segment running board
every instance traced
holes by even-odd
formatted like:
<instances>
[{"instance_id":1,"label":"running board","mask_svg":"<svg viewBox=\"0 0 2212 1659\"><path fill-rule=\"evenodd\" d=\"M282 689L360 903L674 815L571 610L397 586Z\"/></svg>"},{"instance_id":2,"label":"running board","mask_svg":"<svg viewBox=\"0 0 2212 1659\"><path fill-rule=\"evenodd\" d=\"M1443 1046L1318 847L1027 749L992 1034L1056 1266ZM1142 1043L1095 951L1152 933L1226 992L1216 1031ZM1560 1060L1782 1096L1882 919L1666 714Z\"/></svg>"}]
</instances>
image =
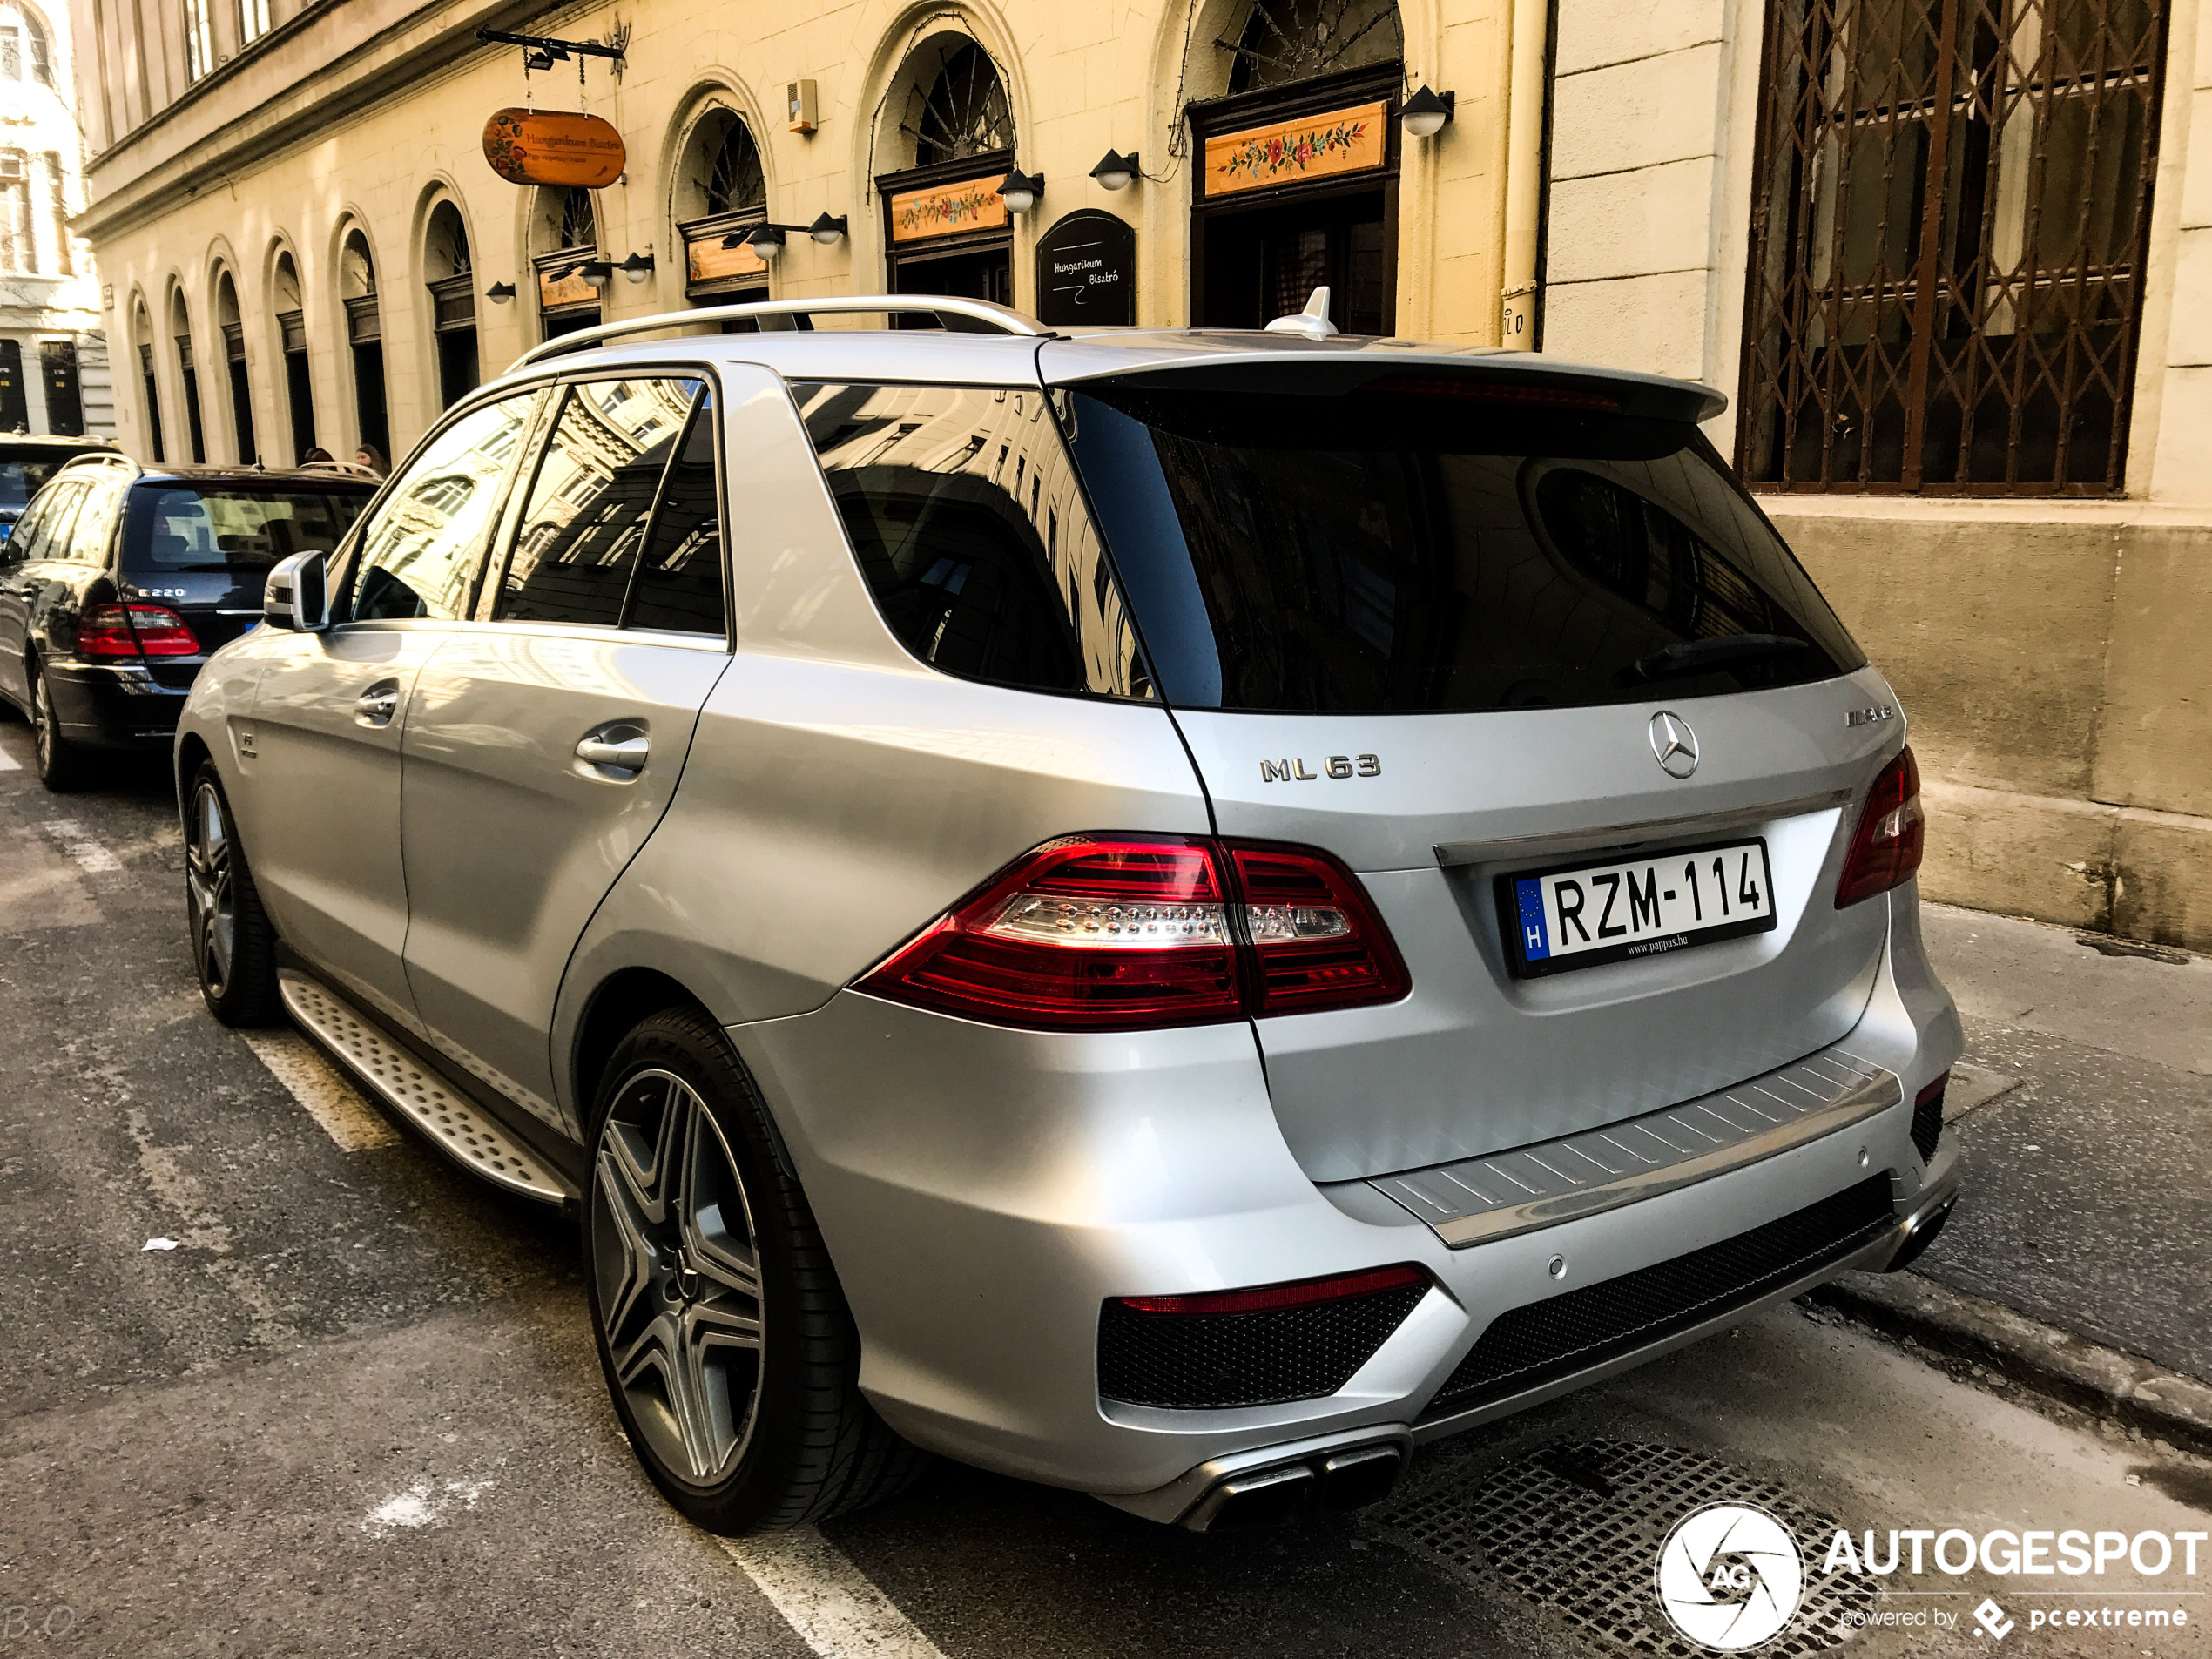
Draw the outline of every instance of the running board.
<instances>
[{"instance_id":1,"label":"running board","mask_svg":"<svg viewBox=\"0 0 2212 1659\"><path fill-rule=\"evenodd\" d=\"M558 1205L575 1201L574 1189L474 1102L455 1090L334 993L313 979L286 969L280 975L280 996L293 1017L388 1106L408 1118L442 1150L470 1172L524 1197Z\"/></svg>"}]
</instances>

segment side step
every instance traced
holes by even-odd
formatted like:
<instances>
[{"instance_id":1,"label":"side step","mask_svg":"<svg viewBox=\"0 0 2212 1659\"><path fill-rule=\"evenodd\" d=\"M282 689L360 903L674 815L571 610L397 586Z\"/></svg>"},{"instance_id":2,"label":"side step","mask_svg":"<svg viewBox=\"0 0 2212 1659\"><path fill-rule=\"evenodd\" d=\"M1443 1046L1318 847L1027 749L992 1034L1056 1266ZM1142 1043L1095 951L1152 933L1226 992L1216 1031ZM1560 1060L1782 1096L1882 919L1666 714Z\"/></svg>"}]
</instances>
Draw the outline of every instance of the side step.
<instances>
[{"instance_id":1,"label":"side step","mask_svg":"<svg viewBox=\"0 0 2212 1659\"><path fill-rule=\"evenodd\" d=\"M471 1100L458 1093L326 987L305 975L287 969L280 974L280 995L292 1016L388 1105L413 1122L428 1138L469 1171L506 1189L546 1204L566 1204L577 1197L571 1187Z\"/></svg>"}]
</instances>

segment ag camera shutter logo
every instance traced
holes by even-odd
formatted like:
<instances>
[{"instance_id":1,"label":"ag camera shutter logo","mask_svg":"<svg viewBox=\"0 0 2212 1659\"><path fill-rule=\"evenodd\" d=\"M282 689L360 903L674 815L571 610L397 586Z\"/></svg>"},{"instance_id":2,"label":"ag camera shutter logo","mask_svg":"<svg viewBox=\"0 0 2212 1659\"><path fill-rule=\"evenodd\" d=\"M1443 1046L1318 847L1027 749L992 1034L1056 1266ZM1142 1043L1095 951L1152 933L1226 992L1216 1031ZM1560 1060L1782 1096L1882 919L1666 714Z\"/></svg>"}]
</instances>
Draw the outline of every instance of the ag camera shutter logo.
<instances>
[{"instance_id":1,"label":"ag camera shutter logo","mask_svg":"<svg viewBox=\"0 0 2212 1659\"><path fill-rule=\"evenodd\" d=\"M1752 1505L1724 1501L1700 1507L1677 1523L1661 1547L1656 1572L1656 1596L1668 1618L1684 1637L1710 1649L1736 1651L1755 1649L1779 1635L1791 1622L1803 1598L1805 1568L1791 1531L1769 1512Z\"/></svg>"}]
</instances>

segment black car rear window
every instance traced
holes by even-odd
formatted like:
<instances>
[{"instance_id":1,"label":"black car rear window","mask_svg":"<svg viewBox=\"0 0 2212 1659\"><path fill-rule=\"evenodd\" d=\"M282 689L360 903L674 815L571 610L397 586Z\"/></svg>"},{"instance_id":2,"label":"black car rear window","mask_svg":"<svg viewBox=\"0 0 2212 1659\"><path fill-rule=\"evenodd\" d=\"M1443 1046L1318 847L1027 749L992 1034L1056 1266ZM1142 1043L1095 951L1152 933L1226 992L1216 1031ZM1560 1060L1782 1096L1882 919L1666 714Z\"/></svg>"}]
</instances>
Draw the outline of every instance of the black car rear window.
<instances>
[{"instance_id":1,"label":"black car rear window","mask_svg":"<svg viewBox=\"0 0 2212 1659\"><path fill-rule=\"evenodd\" d=\"M199 487L172 483L150 484L132 491L125 517L121 568L130 573L266 568L296 551L332 550L374 494L366 488L215 485Z\"/></svg>"},{"instance_id":2,"label":"black car rear window","mask_svg":"<svg viewBox=\"0 0 2212 1659\"><path fill-rule=\"evenodd\" d=\"M1856 669L1865 659L1814 586L1693 424L1489 392L1472 382L1399 381L1392 389L1318 396L1089 384L1074 396L1075 454L1165 697L1185 706L1278 711L1463 711L1684 698L1811 682Z\"/></svg>"}]
</instances>

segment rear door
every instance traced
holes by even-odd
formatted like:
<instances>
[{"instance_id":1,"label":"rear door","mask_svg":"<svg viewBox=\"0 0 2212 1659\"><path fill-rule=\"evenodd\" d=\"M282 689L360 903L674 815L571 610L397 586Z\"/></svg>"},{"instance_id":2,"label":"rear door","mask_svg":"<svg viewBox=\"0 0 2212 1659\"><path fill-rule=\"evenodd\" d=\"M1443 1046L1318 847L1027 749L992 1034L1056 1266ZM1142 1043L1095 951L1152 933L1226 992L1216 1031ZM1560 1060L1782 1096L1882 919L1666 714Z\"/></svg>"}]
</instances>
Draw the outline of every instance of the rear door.
<instances>
[{"instance_id":1,"label":"rear door","mask_svg":"<svg viewBox=\"0 0 2212 1659\"><path fill-rule=\"evenodd\" d=\"M1614 1122L1757 1076L1843 1037L1863 1014L1885 935L1885 906L1834 907L1835 884L1859 798L1899 741L1897 722L1851 723L1851 713L1893 699L1683 411L1625 412L1604 392L1485 381L1453 369L1432 386L1403 373L1378 392L1089 391L1076 395L1076 450L1223 835L1320 846L1357 871L1406 960L1413 990L1398 1003L1258 1020L1278 1121L1310 1176L1325 1181L1386 1173L1527 1144ZM1525 878L1557 900L1530 935L1518 895Z\"/></svg>"},{"instance_id":2,"label":"rear door","mask_svg":"<svg viewBox=\"0 0 2212 1659\"><path fill-rule=\"evenodd\" d=\"M401 847L401 758L410 693L421 668L469 615L514 469L544 394L530 390L469 410L428 442L374 510L333 582L334 626L321 634L278 632L255 645L266 662L252 713L236 805L260 891L287 941L339 986L408 1029L421 1030L401 961L407 928L407 889Z\"/></svg>"},{"instance_id":3,"label":"rear door","mask_svg":"<svg viewBox=\"0 0 2212 1659\"><path fill-rule=\"evenodd\" d=\"M565 388L480 620L442 641L415 681L408 705L403 838L410 907L405 959L414 1000L434 1044L556 1125L549 1036L556 994L574 944L602 899L666 811L685 761L700 707L727 664L716 400L705 376L668 372L579 381Z\"/></svg>"}]
</instances>

